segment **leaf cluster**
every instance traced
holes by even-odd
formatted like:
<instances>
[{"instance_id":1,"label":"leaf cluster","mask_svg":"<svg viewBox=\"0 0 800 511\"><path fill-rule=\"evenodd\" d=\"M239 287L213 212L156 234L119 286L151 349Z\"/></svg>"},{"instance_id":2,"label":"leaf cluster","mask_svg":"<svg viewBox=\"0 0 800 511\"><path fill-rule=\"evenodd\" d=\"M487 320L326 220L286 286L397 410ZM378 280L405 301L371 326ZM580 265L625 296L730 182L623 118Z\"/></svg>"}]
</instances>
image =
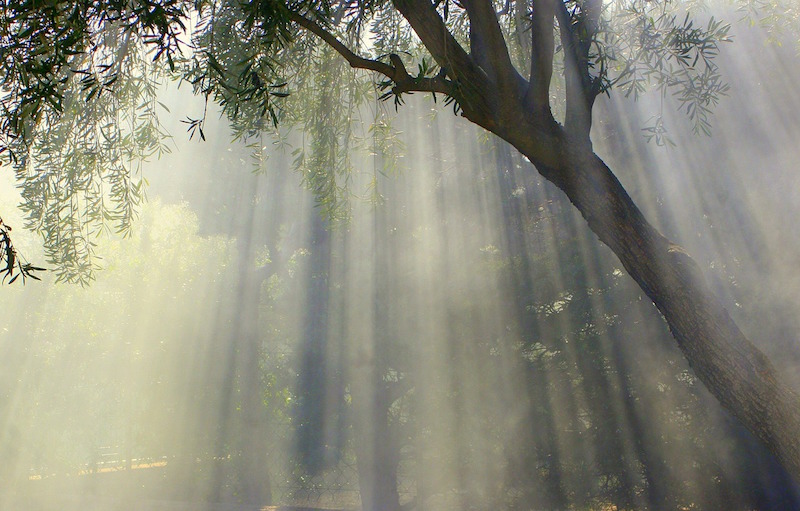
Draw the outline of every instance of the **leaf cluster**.
<instances>
[{"instance_id":1,"label":"leaf cluster","mask_svg":"<svg viewBox=\"0 0 800 511\"><path fill-rule=\"evenodd\" d=\"M770 36L770 42L781 46L783 40L794 38L799 51L800 49L800 6L796 1L790 0L742 0L736 1L730 0L741 14L744 20L748 22L751 26L756 25L766 30Z\"/></svg>"},{"instance_id":2,"label":"leaf cluster","mask_svg":"<svg viewBox=\"0 0 800 511\"><path fill-rule=\"evenodd\" d=\"M26 216L26 227L42 233L46 257L55 267L57 280L85 283L92 279L95 267L95 238L105 232L113 231L124 236L128 235L144 196L146 182L141 174L141 166L150 156L157 156L169 151L168 136L158 121L156 110L165 108L155 100L160 78L140 46L131 46L125 61L118 66L120 81L113 94L97 94L86 103L82 82L76 80L64 93L64 106L58 116L50 115L36 129L35 136L27 147L24 159L20 159L15 167L22 198L22 209Z\"/></svg>"},{"instance_id":3,"label":"leaf cluster","mask_svg":"<svg viewBox=\"0 0 800 511\"><path fill-rule=\"evenodd\" d=\"M629 29L606 32L609 38L603 58L609 62L608 66L614 75L608 77L608 87L617 87L627 96L637 98L650 88L655 88L662 97L671 96L690 119L695 132L710 135L713 106L730 90L714 60L720 53L720 45L730 41L730 25L712 17L703 25L695 21L691 12L675 12L679 7L669 2L662 3L634 1L622 3L616 7L614 18ZM648 129L644 132L651 136L655 130Z\"/></svg>"},{"instance_id":4,"label":"leaf cluster","mask_svg":"<svg viewBox=\"0 0 800 511\"><path fill-rule=\"evenodd\" d=\"M29 278L36 280L41 280L35 273L38 271L45 271L44 268L37 267L26 261L24 263L22 258L13 245L10 233L13 229L2 221L0 217L0 274L4 275L1 282L5 283L6 279L9 278L8 284L13 284L21 275L23 284Z\"/></svg>"},{"instance_id":5,"label":"leaf cluster","mask_svg":"<svg viewBox=\"0 0 800 511\"><path fill-rule=\"evenodd\" d=\"M189 6L183 0L166 0L159 2L113 0L106 2L43 0L1 0L0 6L0 104L2 111L0 154L8 152L7 157L15 162L19 153L34 136L33 130L49 117L57 116L65 110L69 92L77 82L82 90L87 91L86 100L90 100L104 90L109 90L119 77L119 69L128 56L130 38L134 37L152 50L154 61L164 56L172 67L173 57L180 47L180 35L185 32Z\"/></svg>"}]
</instances>

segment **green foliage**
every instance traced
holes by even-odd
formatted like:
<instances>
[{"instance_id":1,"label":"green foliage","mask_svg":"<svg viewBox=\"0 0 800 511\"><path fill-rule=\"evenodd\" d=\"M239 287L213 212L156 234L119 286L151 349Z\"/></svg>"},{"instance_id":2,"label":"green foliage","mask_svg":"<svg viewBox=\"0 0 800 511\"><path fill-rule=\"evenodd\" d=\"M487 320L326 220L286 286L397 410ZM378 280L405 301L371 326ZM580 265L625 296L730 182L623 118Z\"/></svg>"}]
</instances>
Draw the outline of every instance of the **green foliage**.
<instances>
[{"instance_id":1,"label":"green foliage","mask_svg":"<svg viewBox=\"0 0 800 511\"><path fill-rule=\"evenodd\" d=\"M0 142L0 153L8 151L12 161L25 156L28 143L37 137L35 131L40 124L53 123L66 108L76 90L83 90L88 101L111 89L120 77L121 68L129 57L135 57L128 51L140 42L154 52L154 59L164 56L172 66L174 53L178 51L179 35L186 30L187 4L176 0L166 0L153 6L145 2L44 2L28 1L3 1L0 18L0 39L2 46L2 138Z\"/></svg>"},{"instance_id":2,"label":"green foliage","mask_svg":"<svg viewBox=\"0 0 800 511\"><path fill-rule=\"evenodd\" d=\"M713 59L719 54L720 44L730 41L729 34L730 26L712 17L702 27L693 19L690 12L675 12L678 7L666 3L632 1L614 5L618 10L613 18L630 29L603 32L608 39L601 62L610 67L614 74L608 76L607 90L614 86L621 89L625 95L636 98L650 86L654 87L662 97L672 96L691 121L695 132L710 135L712 109L722 95L727 93L729 86L724 81ZM658 127L647 131L659 143ZM659 115L654 126L661 124Z\"/></svg>"},{"instance_id":3,"label":"green foliage","mask_svg":"<svg viewBox=\"0 0 800 511\"><path fill-rule=\"evenodd\" d=\"M45 271L45 269L34 266L23 259L14 246L11 239L11 234L12 228L3 222L2 218L0 218L0 264L1 262L0 272L3 276L1 281L5 283L7 278L9 284L14 283L21 275L23 283L29 278L36 280L41 279L34 273L38 271Z\"/></svg>"},{"instance_id":4,"label":"green foliage","mask_svg":"<svg viewBox=\"0 0 800 511\"><path fill-rule=\"evenodd\" d=\"M369 138L385 148L389 130L360 129L383 116L363 113L379 97L402 105L404 88L396 89L395 77L348 69L342 48L319 43L321 33L373 66L401 66L399 55L410 64L411 87L437 80L446 80L445 100L459 114L463 84L439 67L393 3L383 0L359 2L300 0L286 3L271 0L243 3L232 0L164 0L156 2L40 2L3 0L0 18L0 75L1 98L0 151L15 168L22 191L27 226L43 234L46 256L54 266L58 280L88 283L96 266L94 242L98 234L111 229L127 236L144 194L145 181L139 172L141 161L168 151L167 136L158 120L157 90L166 75L182 81L206 101L203 112L185 119L190 138L205 140L209 102L217 103L230 122L235 138L252 145L255 168L264 170L264 133L275 135L295 156L294 165L326 217L348 218L352 162L348 151ZM609 93L616 88L634 99L650 88L671 99L687 114L696 132L710 133L712 107L728 89L713 61L728 38L729 26L713 18L701 23L695 13L705 8L705 2L622 0L604 2L598 19L594 21L590 0L567 0L563 5L570 25L553 22L557 34L569 30L587 57L585 82L595 91ZM512 60L524 77L530 68L531 2L504 2L495 6ZM460 3L447 0L435 4L446 28L464 48L469 48L470 19ZM554 65L557 72L550 89L563 98L564 48L557 44ZM669 142L660 112L643 133L660 144ZM775 2L752 0L746 9L777 12ZM286 134L294 126L304 133L299 142ZM554 100L550 106L558 112L564 101Z\"/></svg>"},{"instance_id":5,"label":"green foliage","mask_svg":"<svg viewBox=\"0 0 800 511\"><path fill-rule=\"evenodd\" d=\"M46 125L46 136L37 137L30 146L27 165L16 167L23 201L22 208L27 216L27 227L43 233L46 257L54 265L58 281L76 281L84 285L92 276L95 240L104 230L112 229L127 237L144 193L145 182L141 172L141 164L150 157L168 152L166 144L168 137L157 120L156 110L161 108L156 99L158 78L143 59L128 58L119 71L124 78L114 94L103 94L86 104L73 91L66 96L65 107L57 122Z\"/></svg>"},{"instance_id":6,"label":"green foliage","mask_svg":"<svg viewBox=\"0 0 800 511\"><path fill-rule=\"evenodd\" d=\"M144 192L144 180L139 171L144 160L168 151L168 137L158 122L156 92L161 78L146 52L151 51L156 59L164 55L173 66L178 34L183 28L184 11L173 2L166 2L150 12L144 6L60 4L38 10L27 3L8 5L0 24L3 36L2 89L3 129L0 150L14 166L22 197L22 209L26 215L26 227L42 234L47 260L54 265L57 280L85 284L93 278L95 237L108 228L127 236Z\"/></svg>"},{"instance_id":7,"label":"green foliage","mask_svg":"<svg viewBox=\"0 0 800 511\"><path fill-rule=\"evenodd\" d=\"M780 45L782 40L793 38L800 50L800 7L796 1L788 0L741 0L733 2L738 10L742 14L744 19L752 25L758 25L767 30L771 37L772 42Z\"/></svg>"}]
</instances>

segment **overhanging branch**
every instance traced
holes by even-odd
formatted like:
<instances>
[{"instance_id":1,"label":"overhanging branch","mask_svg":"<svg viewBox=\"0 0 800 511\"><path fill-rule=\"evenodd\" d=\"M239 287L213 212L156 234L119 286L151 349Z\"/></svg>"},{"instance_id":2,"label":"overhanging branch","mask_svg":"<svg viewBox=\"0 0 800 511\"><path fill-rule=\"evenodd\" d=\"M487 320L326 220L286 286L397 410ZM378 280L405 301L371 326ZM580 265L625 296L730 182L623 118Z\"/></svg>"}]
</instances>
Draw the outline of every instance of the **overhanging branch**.
<instances>
[{"instance_id":1,"label":"overhanging branch","mask_svg":"<svg viewBox=\"0 0 800 511\"><path fill-rule=\"evenodd\" d=\"M316 35L343 57L354 68L368 70L382 74L395 83L392 92L398 95L403 93L420 92L431 92L451 95L455 94L456 88L454 83L446 79L443 72L433 77L414 77L409 74L399 56L395 54L390 55L391 65L377 60L365 58L356 54L334 35L315 22L293 11L289 11L288 15L290 20Z\"/></svg>"},{"instance_id":2,"label":"overhanging branch","mask_svg":"<svg viewBox=\"0 0 800 511\"><path fill-rule=\"evenodd\" d=\"M452 82L446 79L446 71L443 67L436 76L430 77L421 76L413 77L408 73L399 55L395 54L390 54L390 59L396 72L397 78L392 79L396 85L392 88L392 92L397 96L403 93L420 92L424 92L441 93L458 98L457 86Z\"/></svg>"},{"instance_id":3,"label":"overhanging branch","mask_svg":"<svg viewBox=\"0 0 800 511\"><path fill-rule=\"evenodd\" d=\"M375 60L362 57L356 54L332 34L315 22L293 11L288 11L288 17L293 22L308 30L316 35L343 57L347 60L351 67L356 68L374 71L380 73L393 80L395 79L396 69L386 63Z\"/></svg>"}]
</instances>

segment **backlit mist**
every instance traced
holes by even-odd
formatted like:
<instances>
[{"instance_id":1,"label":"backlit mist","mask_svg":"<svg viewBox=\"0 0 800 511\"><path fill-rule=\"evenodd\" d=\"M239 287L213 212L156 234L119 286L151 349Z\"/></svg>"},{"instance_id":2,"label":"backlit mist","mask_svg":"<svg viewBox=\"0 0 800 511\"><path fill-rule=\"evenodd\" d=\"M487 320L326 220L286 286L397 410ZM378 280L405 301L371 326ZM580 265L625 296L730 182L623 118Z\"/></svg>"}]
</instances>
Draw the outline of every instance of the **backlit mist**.
<instances>
[{"instance_id":1,"label":"backlit mist","mask_svg":"<svg viewBox=\"0 0 800 511\"><path fill-rule=\"evenodd\" d=\"M362 114L361 140L351 148L347 219L329 220L291 167L292 151L306 142L296 131L279 146L268 136L246 142L262 144L263 161L253 161L252 146L231 141L224 119L205 129L207 141L190 140L179 120L203 108L187 89L170 84L163 89L174 152L144 165L148 199L128 239L109 233L96 239L100 270L89 287L51 283L52 279L0 287L3 318L0 327L0 510L241 510L283 505L342 510L391 499L416 510L745 510L800 509L800 489L766 450L715 401L693 374L656 309L565 198L508 145L452 114L452 109L416 93L401 107L375 99ZM719 63L732 88L714 110L712 136L694 135L683 114L665 103L664 118L673 147L647 143L642 129L660 109L660 97L648 94L636 102L617 93L597 98L593 144L651 221L698 260L710 285L750 338L800 392L800 143L800 60L796 46L772 42L757 28L741 24ZM23 230L12 176L4 174L0 194L5 223L14 226L19 249L29 260L43 263L39 238ZM397 134L388 147L378 146L366 122L384 120Z\"/></svg>"}]
</instances>

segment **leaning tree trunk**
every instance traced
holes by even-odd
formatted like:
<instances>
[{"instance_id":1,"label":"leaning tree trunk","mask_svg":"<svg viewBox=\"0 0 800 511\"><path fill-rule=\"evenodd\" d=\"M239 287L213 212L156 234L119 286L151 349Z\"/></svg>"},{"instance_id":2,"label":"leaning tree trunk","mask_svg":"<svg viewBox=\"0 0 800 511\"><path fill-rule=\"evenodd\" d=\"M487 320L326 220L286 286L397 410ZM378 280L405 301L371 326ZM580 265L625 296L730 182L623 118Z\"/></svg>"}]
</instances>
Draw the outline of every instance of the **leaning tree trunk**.
<instances>
[{"instance_id":1,"label":"leaning tree trunk","mask_svg":"<svg viewBox=\"0 0 800 511\"><path fill-rule=\"evenodd\" d=\"M512 143L535 164L540 173L563 191L586 219L592 231L616 254L627 271L662 313L681 350L697 376L717 399L772 451L796 480L800 482L800 398L796 392L782 382L770 361L745 336L718 299L707 286L698 265L683 248L667 239L647 221L609 168L588 146L571 139L556 125L548 138L555 143L554 152L559 156L547 163L537 161L535 148L541 147L541 140L528 142L518 135Z\"/></svg>"},{"instance_id":2,"label":"leaning tree trunk","mask_svg":"<svg viewBox=\"0 0 800 511\"><path fill-rule=\"evenodd\" d=\"M698 266L682 248L667 239L648 223L611 171L591 149L592 106L599 91L597 78L590 73L591 45L582 44L597 33L603 3L598 0L584 3L577 19L559 2L534 2L531 61L529 81L522 77L514 66L491 1L463 0L469 19L470 52L465 51L429 0L392 0L444 72L429 80L413 80L395 57L392 66L366 65L350 56L351 65L376 70L395 81L395 94L416 90L451 93L465 118L510 142L535 165L540 173L566 193L597 235L617 255L625 268L660 310L693 370L714 396L779 458L796 481L800 482L800 396L779 380L777 373L764 354L751 344L704 282ZM564 126L555 122L550 105L550 88L555 50L553 20L557 19L565 63L566 111Z\"/></svg>"}]
</instances>

